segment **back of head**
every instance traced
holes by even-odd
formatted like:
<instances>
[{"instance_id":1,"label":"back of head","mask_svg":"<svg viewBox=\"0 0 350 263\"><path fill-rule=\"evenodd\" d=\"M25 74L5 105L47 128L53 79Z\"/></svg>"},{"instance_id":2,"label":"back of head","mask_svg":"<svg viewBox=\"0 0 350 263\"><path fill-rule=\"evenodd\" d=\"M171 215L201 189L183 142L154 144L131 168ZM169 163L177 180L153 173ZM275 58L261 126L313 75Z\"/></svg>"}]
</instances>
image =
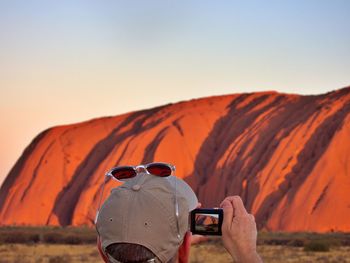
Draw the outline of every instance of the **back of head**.
<instances>
[{"instance_id":1,"label":"back of head","mask_svg":"<svg viewBox=\"0 0 350 263\"><path fill-rule=\"evenodd\" d=\"M167 262L171 261L178 249L188 229L188 216L190 211L196 208L197 204L197 199L191 188L182 180L172 176L164 178L158 177L146 173L142 173L122 184L122 186L112 189L111 193L102 206L97 219L96 226L97 231L101 240L101 249L119 262ZM155 259L155 261L147 261L147 260Z\"/></svg>"},{"instance_id":2,"label":"back of head","mask_svg":"<svg viewBox=\"0 0 350 263\"><path fill-rule=\"evenodd\" d=\"M131 263L138 263L147 262L147 261L155 258L157 256L154 253L145 247L141 245L136 244L124 243L116 243L109 245L106 249L107 254L109 255L114 259L120 262Z\"/></svg>"}]
</instances>

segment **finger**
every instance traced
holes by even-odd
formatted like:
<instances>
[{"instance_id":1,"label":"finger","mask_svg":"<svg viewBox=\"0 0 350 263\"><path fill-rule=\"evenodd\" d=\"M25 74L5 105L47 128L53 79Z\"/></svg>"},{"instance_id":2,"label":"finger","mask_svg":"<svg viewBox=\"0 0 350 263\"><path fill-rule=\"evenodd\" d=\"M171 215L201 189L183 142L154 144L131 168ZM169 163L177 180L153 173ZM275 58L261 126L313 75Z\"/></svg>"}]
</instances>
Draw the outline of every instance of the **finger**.
<instances>
[{"instance_id":1,"label":"finger","mask_svg":"<svg viewBox=\"0 0 350 263\"><path fill-rule=\"evenodd\" d=\"M223 210L224 214L223 221L223 225L227 227L228 229L231 226L234 213L232 204L229 200L225 199L220 205Z\"/></svg>"},{"instance_id":2,"label":"finger","mask_svg":"<svg viewBox=\"0 0 350 263\"><path fill-rule=\"evenodd\" d=\"M238 196L230 196L225 199L231 202L234 209L234 216L239 216L246 215L248 214L244 206L242 199Z\"/></svg>"},{"instance_id":3,"label":"finger","mask_svg":"<svg viewBox=\"0 0 350 263\"><path fill-rule=\"evenodd\" d=\"M248 213L243 203L242 199L238 196L234 196L234 198L232 200L233 205L235 209L235 216L238 216L247 215Z\"/></svg>"},{"instance_id":4,"label":"finger","mask_svg":"<svg viewBox=\"0 0 350 263\"><path fill-rule=\"evenodd\" d=\"M201 208L202 205L199 201L196 208Z\"/></svg>"},{"instance_id":5,"label":"finger","mask_svg":"<svg viewBox=\"0 0 350 263\"><path fill-rule=\"evenodd\" d=\"M194 245L192 244L197 244L208 240L209 238L206 236L199 235L195 234L197 235L192 235L191 240L191 244Z\"/></svg>"}]
</instances>

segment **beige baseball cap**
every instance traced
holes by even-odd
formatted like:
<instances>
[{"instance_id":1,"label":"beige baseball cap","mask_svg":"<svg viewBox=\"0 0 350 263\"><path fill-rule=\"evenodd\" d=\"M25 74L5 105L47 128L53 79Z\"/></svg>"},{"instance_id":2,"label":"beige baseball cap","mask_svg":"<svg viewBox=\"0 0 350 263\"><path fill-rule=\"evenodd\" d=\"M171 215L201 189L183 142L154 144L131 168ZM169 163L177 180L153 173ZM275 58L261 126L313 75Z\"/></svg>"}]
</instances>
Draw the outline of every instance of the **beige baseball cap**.
<instances>
[{"instance_id":1,"label":"beige baseball cap","mask_svg":"<svg viewBox=\"0 0 350 263\"><path fill-rule=\"evenodd\" d=\"M161 262L168 262L174 255L181 243L188 228L189 219L189 212L196 208L198 204L197 197L189 185L184 181L174 176L160 177L145 173L139 173L136 177L129 179L122 185L116 188L112 189L110 195L101 207L96 222L96 229L100 236L102 249L105 251L107 246L114 243L132 243L144 246L153 252Z\"/></svg>"}]
</instances>

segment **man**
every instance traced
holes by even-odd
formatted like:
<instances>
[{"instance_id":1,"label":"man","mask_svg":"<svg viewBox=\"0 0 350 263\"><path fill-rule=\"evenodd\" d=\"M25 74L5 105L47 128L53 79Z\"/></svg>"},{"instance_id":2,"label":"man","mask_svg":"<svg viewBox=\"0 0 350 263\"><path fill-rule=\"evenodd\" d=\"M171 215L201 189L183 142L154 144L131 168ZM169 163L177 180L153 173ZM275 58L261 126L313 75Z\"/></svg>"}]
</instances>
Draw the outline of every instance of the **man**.
<instances>
[{"instance_id":1,"label":"man","mask_svg":"<svg viewBox=\"0 0 350 263\"><path fill-rule=\"evenodd\" d=\"M151 175L145 168L133 178L129 179L121 186L113 189L98 213L96 224L96 229L98 233L98 249L105 262L161 262L165 263L178 262L184 263L189 261L189 257L191 241L191 234L188 229L188 218L190 211L199 206L196 196L190 187L182 180L173 176L162 177ZM237 196L225 198L221 205L224 211L224 221L222 227L222 238L224 246L233 258L239 262L262 262L256 251L256 244L257 232L254 217L246 212L241 199Z\"/></svg>"}]
</instances>

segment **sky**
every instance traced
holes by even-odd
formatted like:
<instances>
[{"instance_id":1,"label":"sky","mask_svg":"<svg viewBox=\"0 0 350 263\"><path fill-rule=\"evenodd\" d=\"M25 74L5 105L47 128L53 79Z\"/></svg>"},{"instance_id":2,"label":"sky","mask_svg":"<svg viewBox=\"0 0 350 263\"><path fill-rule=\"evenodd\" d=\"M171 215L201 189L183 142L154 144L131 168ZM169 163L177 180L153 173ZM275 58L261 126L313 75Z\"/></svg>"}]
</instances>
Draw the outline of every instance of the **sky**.
<instances>
[{"instance_id":1,"label":"sky","mask_svg":"<svg viewBox=\"0 0 350 263\"><path fill-rule=\"evenodd\" d=\"M232 0L228 1L188 0L131 0L117 1L63 0L59 1L47 0L36 1L0 0L0 184L28 145L37 134L50 127L79 122L103 116L110 116L190 99L215 95L271 90L287 93L310 94L320 94L350 85L350 1L344 0L274 0Z\"/></svg>"}]
</instances>

